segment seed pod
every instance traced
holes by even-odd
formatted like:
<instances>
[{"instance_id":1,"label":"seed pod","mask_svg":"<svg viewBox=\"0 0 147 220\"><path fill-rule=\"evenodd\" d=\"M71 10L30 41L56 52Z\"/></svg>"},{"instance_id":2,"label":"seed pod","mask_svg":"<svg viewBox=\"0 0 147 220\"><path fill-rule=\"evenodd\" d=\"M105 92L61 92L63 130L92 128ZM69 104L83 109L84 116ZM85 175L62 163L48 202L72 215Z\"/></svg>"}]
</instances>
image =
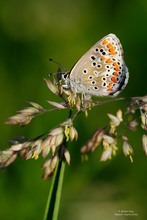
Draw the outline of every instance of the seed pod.
<instances>
[{"instance_id":1,"label":"seed pod","mask_svg":"<svg viewBox=\"0 0 147 220\"><path fill-rule=\"evenodd\" d=\"M127 126L130 130L136 131L138 124L139 123L135 120L131 121L130 121Z\"/></svg>"},{"instance_id":2,"label":"seed pod","mask_svg":"<svg viewBox=\"0 0 147 220\"><path fill-rule=\"evenodd\" d=\"M121 122L120 119L115 116L111 114L107 114L114 126L119 126L120 122Z\"/></svg>"},{"instance_id":3,"label":"seed pod","mask_svg":"<svg viewBox=\"0 0 147 220\"><path fill-rule=\"evenodd\" d=\"M47 179L51 176L53 172L52 171L48 166L46 169L45 167L44 173L42 177L42 178L46 180Z\"/></svg>"},{"instance_id":4,"label":"seed pod","mask_svg":"<svg viewBox=\"0 0 147 220\"><path fill-rule=\"evenodd\" d=\"M51 161L50 168L52 171L54 170L56 166L59 159L59 158L56 154Z\"/></svg>"},{"instance_id":5,"label":"seed pod","mask_svg":"<svg viewBox=\"0 0 147 220\"><path fill-rule=\"evenodd\" d=\"M23 114L27 116L27 115L30 116L31 116L39 112L39 110L33 107L30 107L23 109L18 112L21 114Z\"/></svg>"},{"instance_id":6,"label":"seed pod","mask_svg":"<svg viewBox=\"0 0 147 220\"><path fill-rule=\"evenodd\" d=\"M50 166L51 162L51 158L48 159L43 163L42 168L45 168Z\"/></svg>"},{"instance_id":7,"label":"seed pod","mask_svg":"<svg viewBox=\"0 0 147 220\"><path fill-rule=\"evenodd\" d=\"M127 142L128 140L128 138L127 137L123 135L122 138L122 140Z\"/></svg>"},{"instance_id":8,"label":"seed pod","mask_svg":"<svg viewBox=\"0 0 147 220\"><path fill-rule=\"evenodd\" d=\"M69 132L69 136L71 141L75 140L73 139L77 140L78 138L78 134L76 129L74 128L76 127L71 126Z\"/></svg>"},{"instance_id":9,"label":"seed pod","mask_svg":"<svg viewBox=\"0 0 147 220\"><path fill-rule=\"evenodd\" d=\"M41 150L46 147L49 146L50 146L50 144L51 136L49 136L42 141Z\"/></svg>"},{"instance_id":10,"label":"seed pod","mask_svg":"<svg viewBox=\"0 0 147 220\"><path fill-rule=\"evenodd\" d=\"M68 165L70 165L70 154L68 150L66 149L65 148L64 155L65 159Z\"/></svg>"},{"instance_id":11,"label":"seed pod","mask_svg":"<svg viewBox=\"0 0 147 220\"><path fill-rule=\"evenodd\" d=\"M32 106L40 111L41 110L43 110L43 107L37 103L33 102L29 102L30 106L31 104Z\"/></svg>"},{"instance_id":12,"label":"seed pod","mask_svg":"<svg viewBox=\"0 0 147 220\"><path fill-rule=\"evenodd\" d=\"M18 144L12 145L9 149L9 150L16 151L20 151L22 148L23 144L21 143L22 144Z\"/></svg>"},{"instance_id":13,"label":"seed pod","mask_svg":"<svg viewBox=\"0 0 147 220\"><path fill-rule=\"evenodd\" d=\"M110 146L108 149L104 150L101 156L100 162L101 161L105 161L109 159L111 159L112 152L112 148Z\"/></svg>"},{"instance_id":14,"label":"seed pod","mask_svg":"<svg viewBox=\"0 0 147 220\"><path fill-rule=\"evenodd\" d=\"M147 118L146 114L143 114L142 112L141 117L141 121L144 126L145 126L147 122Z\"/></svg>"},{"instance_id":15,"label":"seed pod","mask_svg":"<svg viewBox=\"0 0 147 220\"><path fill-rule=\"evenodd\" d=\"M5 166L6 167L8 166L17 158L17 154L14 154L6 161Z\"/></svg>"},{"instance_id":16,"label":"seed pod","mask_svg":"<svg viewBox=\"0 0 147 220\"><path fill-rule=\"evenodd\" d=\"M50 136L50 145L51 147L55 145L56 139L57 136Z\"/></svg>"},{"instance_id":17,"label":"seed pod","mask_svg":"<svg viewBox=\"0 0 147 220\"><path fill-rule=\"evenodd\" d=\"M77 111L80 111L81 107L81 100L79 96L77 96L76 101L76 107Z\"/></svg>"},{"instance_id":18,"label":"seed pod","mask_svg":"<svg viewBox=\"0 0 147 220\"><path fill-rule=\"evenodd\" d=\"M64 135L62 134L60 134L56 136L55 145L57 146L61 145L62 141L63 143Z\"/></svg>"},{"instance_id":19,"label":"seed pod","mask_svg":"<svg viewBox=\"0 0 147 220\"><path fill-rule=\"evenodd\" d=\"M115 142L114 138L112 138L112 137L107 135L103 135L103 137L104 141L108 143L109 144L111 144Z\"/></svg>"},{"instance_id":20,"label":"seed pod","mask_svg":"<svg viewBox=\"0 0 147 220\"><path fill-rule=\"evenodd\" d=\"M62 127L58 127L50 131L49 135L54 136L55 136L59 135L63 133L63 128Z\"/></svg>"},{"instance_id":21,"label":"seed pod","mask_svg":"<svg viewBox=\"0 0 147 220\"><path fill-rule=\"evenodd\" d=\"M58 88L48 79L44 79L46 83L48 88L55 94L58 95Z\"/></svg>"},{"instance_id":22,"label":"seed pod","mask_svg":"<svg viewBox=\"0 0 147 220\"><path fill-rule=\"evenodd\" d=\"M49 104L59 109L64 109L68 108L64 105L65 103L62 104L60 103L49 101L47 101Z\"/></svg>"},{"instance_id":23,"label":"seed pod","mask_svg":"<svg viewBox=\"0 0 147 220\"><path fill-rule=\"evenodd\" d=\"M123 151L125 156L132 155L133 153L133 149L130 144L126 141L124 141L123 146Z\"/></svg>"},{"instance_id":24,"label":"seed pod","mask_svg":"<svg viewBox=\"0 0 147 220\"><path fill-rule=\"evenodd\" d=\"M119 109L116 114L117 118L121 121L123 120L122 117L122 111L123 110Z\"/></svg>"},{"instance_id":25,"label":"seed pod","mask_svg":"<svg viewBox=\"0 0 147 220\"><path fill-rule=\"evenodd\" d=\"M143 150L144 150L146 155L147 155L147 135L143 135L142 138Z\"/></svg>"},{"instance_id":26,"label":"seed pod","mask_svg":"<svg viewBox=\"0 0 147 220\"><path fill-rule=\"evenodd\" d=\"M42 149L42 156L45 158L49 153L51 149L51 147L49 145L45 147Z\"/></svg>"}]
</instances>

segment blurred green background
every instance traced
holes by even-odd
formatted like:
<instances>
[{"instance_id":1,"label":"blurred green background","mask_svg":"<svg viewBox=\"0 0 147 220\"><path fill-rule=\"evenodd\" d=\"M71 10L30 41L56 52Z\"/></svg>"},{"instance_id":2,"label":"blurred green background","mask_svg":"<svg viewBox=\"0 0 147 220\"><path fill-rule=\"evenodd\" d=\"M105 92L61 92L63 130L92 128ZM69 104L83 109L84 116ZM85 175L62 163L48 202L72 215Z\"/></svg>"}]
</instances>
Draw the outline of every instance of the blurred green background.
<instances>
[{"instance_id":1,"label":"blurred green background","mask_svg":"<svg viewBox=\"0 0 147 220\"><path fill-rule=\"evenodd\" d=\"M96 42L108 33L114 33L121 39L125 53L125 61L129 69L130 75L129 83L125 90L120 96L140 96L146 94L147 77L146 68L147 34L147 0L133 0L127 1L107 0L103 1L89 0L61 0L47 1L31 0L27 1L19 0L0 0L0 99L1 103L0 126L1 136L0 140L1 150L8 146L8 140L13 137L22 135L32 138L51 128L64 120L68 116L62 111L54 112L38 118L25 128L20 128L16 126L5 125L4 122L8 117L14 115L16 111L28 105L25 101L33 101L48 107L46 100L55 100L55 96L48 90L42 78L48 77L48 73L56 71L57 67L48 61L48 56L60 62L68 69ZM120 210L127 211L131 210L135 214L137 219L147 219L147 158L142 150L141 137L143 133L141 129L134 133L129 131L130 142L134 149L134 164L130 163L129 159L124 157L120 145L120 149L117 157L110 161L103 163L99 162L101 151L100 149L91 155L88 162L81 163L80 156L80 148L90 136L97 127L106 125L108 121L106 114L108 112L114 114L118 108L124 108L124 103L119 102L95 108L89 114L88 120L83 116L79 117L76 123L76 127L79 132L79 140L70 146L71 158L71 166L66 167L60 211L59 216L59 220L88 220L107 219L111 220L119 218L115 215ZM50 181L43 181L41 178L42 173L41 166L43 159L25 161L21 158L5 170L0 173L0 219L6 220L9 219L14 220L19 219L23 220L42 219L50 184ZM134 216L127 216L123 215L120 219L134 219Z\"/></svg>"}]
</instances>

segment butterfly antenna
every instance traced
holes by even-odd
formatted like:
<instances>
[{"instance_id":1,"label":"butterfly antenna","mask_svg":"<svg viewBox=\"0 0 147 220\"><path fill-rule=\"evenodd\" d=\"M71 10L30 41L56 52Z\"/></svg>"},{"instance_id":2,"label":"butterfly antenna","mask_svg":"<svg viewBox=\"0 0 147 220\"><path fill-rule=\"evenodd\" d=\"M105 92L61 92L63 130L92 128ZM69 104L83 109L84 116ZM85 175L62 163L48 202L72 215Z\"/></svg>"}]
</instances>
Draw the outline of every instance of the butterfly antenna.
<instances>
[{"instance_id":1,"label":"butterfly antenna","mask_svg":"<svg viewBox=\"0 0 147 220\"><path fill-rule=\"evenodd\" d=\"M56 61L51 58L47 58L50 59L48 60L54 63L59 66L60 69L63 69L64 72L67 72L66 68L60 63Z\"/></svg>"}]
</instances>

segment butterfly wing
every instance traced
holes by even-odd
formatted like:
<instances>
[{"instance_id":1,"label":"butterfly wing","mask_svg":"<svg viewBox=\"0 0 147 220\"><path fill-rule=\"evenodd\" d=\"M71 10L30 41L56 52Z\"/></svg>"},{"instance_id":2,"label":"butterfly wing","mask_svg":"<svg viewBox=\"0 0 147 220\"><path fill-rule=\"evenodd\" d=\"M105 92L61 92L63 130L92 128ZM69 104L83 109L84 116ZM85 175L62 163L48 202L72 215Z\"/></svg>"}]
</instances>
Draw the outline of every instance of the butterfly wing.
<instances>
[{"instance_id":1,"label":"butterfly wing","mask_svg":"<svg viewBox=\"0 0 147 220\"><path fill-rule=\"evenodd\" d=\"M116 96L124 88L127 83L128 79L128 70L124 62L123 57L123 51L122 46L118 38L113 34L109 34L103 38L90 48L80 59L74 66L71 71L69 77L71 87L76 93L80 92L81 93L98 96L110 96L108 95Z\"/></svg>"}]
</instances>

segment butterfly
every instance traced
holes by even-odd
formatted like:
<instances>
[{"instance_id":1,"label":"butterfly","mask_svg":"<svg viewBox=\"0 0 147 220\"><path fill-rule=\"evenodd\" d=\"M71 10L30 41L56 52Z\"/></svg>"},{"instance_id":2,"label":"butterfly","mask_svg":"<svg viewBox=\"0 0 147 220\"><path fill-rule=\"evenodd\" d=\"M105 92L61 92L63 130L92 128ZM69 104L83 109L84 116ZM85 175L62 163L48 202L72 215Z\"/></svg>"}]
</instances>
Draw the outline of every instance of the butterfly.
<instances>
[{"instance_id":1,"label":"butterfly","mask_svg":"<svg viewBox=\"0 0 147 220\"><path fill-rule=\"evenodd\" d=\"M93 96L117 96L125 87L128 82L129 76L128 69L124 61L123 56L123 49L119 39L117 38L115 34L109 34L101 39L88 50L77 62L72 68L70 72L69 72L62 76L66 84L62 86L65 89L71 89L75 95L80 92L86 99L90 99Z\"/></svg>"}]
</instances>

